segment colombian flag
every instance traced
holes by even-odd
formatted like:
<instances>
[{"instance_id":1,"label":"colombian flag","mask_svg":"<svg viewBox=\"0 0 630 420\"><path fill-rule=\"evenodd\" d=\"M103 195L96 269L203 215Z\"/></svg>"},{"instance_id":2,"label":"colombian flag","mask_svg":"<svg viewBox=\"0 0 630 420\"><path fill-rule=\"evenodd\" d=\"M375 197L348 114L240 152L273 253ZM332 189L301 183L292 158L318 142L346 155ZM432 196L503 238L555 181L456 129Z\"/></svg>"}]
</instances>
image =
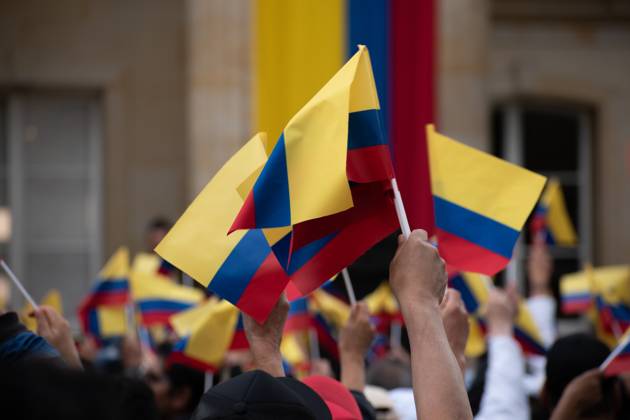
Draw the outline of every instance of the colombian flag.
<instances>
[{"instance_id":1,"label":"colombian flag","mask_svg":"<svg viewBox=\"0 0 630 420\"><path fill-rule=\"evenodd\" d=\"M42 299L40 303L42 305L49 306L51 307L60 314L63 315L63 311L62 298L60 292L56 289L51 289ZM36 332L37 328L37 322L35 318L28 315L34 310L28 301L20 312L20 319L27 329L31 331Z\"/></svg>"},{"instance_id":2,"label":"colombian flag","mask_svg":"<svg viewBox=\"0 0 630 420\"><path fill-rule=\"evenodd\" d=\"M560 284L561 309L564 314L572 314L583 313L590 309L593 303L593 296L592 291L593 287L592 272L590 267L582 272L567 274L561 277Z\"/></svg>"},{"instance_id":3,"label":"colombian flag","mask_svg":"<svg viewBox=\"0 0 630 420\"><path fill-rule=\"evenodd\" d=\"M398 322L402 325L404 322L397 301L392 292L387 282L384 282L364 299L366 303L377 332L381 334L387 334L393 322Z\"/></svg>"},{"instance_id":4,"label":"colombian flag","mask_svg":"<svg viewBox=\"0 0 630 420\"><path fill-rule=\"evenodd\" d=\"M602 364L600 368L604 373L605 376L613 376L630 371L630 330L622 338L619 344Z\"/></svg>"},{"instance_id":5,"label":"colombian flag","mask_svg":"<svg viewBox=\"0 0 630 420\"><path fill-rule=\"evenodd\" d=\"M392 179L393 173L388 146L383 136L379 115L379 103L368 51L364 46L359 46L359 50L289 122L274 147L265 166L256 181L231 229L244 229L285 227L339 213L354 206L348 180L363 183Z\"/></svg>"},{"instance_id":6,"label":"colombian flag","mask_svg":"<svg viewBox=\"0 0 630 420\"><path fill-rule=\"evenodd\" d=\"M177 314L171 317L171 324L181 339L177 342L169 358L169 363L180 363L202 371L216 372L220 366L234 338L235 329L238 321L238 310L226 300L218 302L212 298L201 305L181 314Z\"/></svg>"},{"instance_id":7,"label":"colombian flag","mask_svg":"<svg viewBox=\"0 0 630 420\"><path fill-rule=\"evenodd\" d=\"M167 324L170 316L178 312L190 309L203 300L204 296L202 292L191 287L181 286L162 276L156 273L151 274L140 272L132 272L130 278L132 298L140 314L143 325Z\"/></svg>"},{"instance_id":8,"label":"colombian flag","mask_svg":"<svg viewBox=\"0 0 630 420\"><path fill-rule=\"evenodd\" d=\"M123 335L127 330L126 305L130 302L129 285L129 252L127 248L121 246L110 258L99 274L97 283L79 306L78 315L84 333L91 335L96 338L105 339Z\"/></svg>"},{"instance_id":9,"label":"colombian flag","mask_svg":"<svg viewBox=\"0 0 630 420\"><path fill-rule=\"evenodd\" d=\"M450 266L458 270L493 275L505 267L511 258L513 249L521 229L538 198L545 183L544 177L453 140L436 132L432 125L427 125L427 132L435 219L440 253Z\"/></svg>"},{"instance_id":10,"label":"colombian flag","mask_svg":"<svg viewBox=\"0 0 630 420\"><path fill-rule=\"evenodd\" d=\"M630 325L630 267L626 266L609 266L593 269L590 275L593 297L598 318L604 331L611 333L617 337L620 337Z\"/></svg>"},{"instance_id":11,"label":"colombian flag","mask_svg":"<svg viewBox=\"0 0 630 420\"><path fill-rule=\"evenodd\" d=\"M246 185L251 185L267 160L265 149L266 139L265 134L257 134L225 164L200 193L156 248L158 254L218 295L229 301L260 322L264 321L289 281L288 277L271 250L269 240L286 232L253 230L235 232L229 235L228 231L243 202L243 197L249 190Z\"/></svg>"},{"instance_id":12,"label":"colombian flag","mask_svg":"<svg viewBox=\"0 0 630 420\"><path fill-rule=\"evenodd\" d=\"M577 236L569 215L567 211L561 185L557 179L550 179L536 208L531 223L531 228L534 239L541 234L547 244L565 246L575 246L577 243Z\"/></svg>"},{"instance_id":13,"label":"colombian flag","mask_svg":"<svg viewBox=\"0 0 630 420\"><path fill-rule=\"evenodd\" d=\"M245 199L243 206L230 230L253 229L290 228L277 242L271 240L273 252L302 296L310 293L357 258L373 245L397 229L397 224L389 182L393 175L389 149L382 132L379 116L379 104L367 49L361 45L358 51L337 73L289 122L274 147L268 160Z\"/></svg>"},{"instance_id":14,"label":"colombian flag","mask_svg":"<svg viewBox=\"0 0 630 420\"><path fill-rule=\"evenodd\" d=\"M482 306L487 302L489 289L491 285L490 281L487 277L476 274L468 273L458 273L449 277L449 283L451 287L459 291L469 314L474 316L481 331L485 334L487 327L486 322L481 311ZM518 313L514 325L514 337L519 343L524 352L528 354L539 355L544 355L546 350L537 327L527 307L521 302L518 303ZM475 351L479 351L477 343L466 343L472 347L477 347Z\"/></svg>"}]
</instances>

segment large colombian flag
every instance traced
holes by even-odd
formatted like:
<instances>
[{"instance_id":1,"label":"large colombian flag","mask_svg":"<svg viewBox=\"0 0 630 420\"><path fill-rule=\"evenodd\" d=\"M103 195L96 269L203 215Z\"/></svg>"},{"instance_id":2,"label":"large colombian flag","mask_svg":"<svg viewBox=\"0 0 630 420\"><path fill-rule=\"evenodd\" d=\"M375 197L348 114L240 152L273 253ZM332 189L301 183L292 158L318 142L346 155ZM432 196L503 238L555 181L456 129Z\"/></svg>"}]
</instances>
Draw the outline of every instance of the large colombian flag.
<instances>
[{"instance_id":1,"label":"large colombian flag","mask_svg":"<svg viewBox=\"0 0 630 420\"><path fill-rule=\"evenodd\" d=\"M427 151L424 124L435 121L435 47L437 43L435 27L436 15L435 0L398 1L380 0L327 0L309 1L276 0L252 2L253 29L253 125L255 130L268 132L273 139L278 138L290 117L295 114L320 86L336 72L346 58L354 54L359 43L369 47L375 81L379 95L384 136L391 148L396 175L411 227L433 231L433 208L431 200Z\"/></svg>"},{"instance_id":2,"label":"large colombian flag","mask_svg":"<svg viewBox=\"0 0 630 420\"><path fill-rule=\"evenodd\" d=\"M274 253L289 276L292 284L303 295L310 293L357 258L373 245L397 229L397 224L389 183L393 175L388 146L383 136L379 116L379 103L367 48L359 45L359 50L289 122L275 145L267 162L257 178L230 230L251 229L248 233L273 228L291 228L279 241L270 241Z\"/></svg>"},{"instance_id":3,"label":"large colombian flag","mask_svg":"<svg viewBox=\"0 0 630 420\"><path fill-rule=\"evenodd\" d=\"M430 162L431 180L437 234L440 252L450 266L458 270L493 275L505 267L511 258L513 249L524 223L536 203L545 183L545 177L458 142L436 132L432 125L427 125L427 132Z\"/></svg>"},{"instance_id":4,"label":"large colombian flag","mask_svg":"<svg viewBox=\"0 0 630 420\"><path fill-rule=\"evenodd\" d=\"M260 322L264 321L287 284L288 277L271 250L267 236L272 238L286 232L269 230L264 232L260 230L242 231L226 234L243 203L243 196L250 190L241 188L253 182L252 175L259 173L267 158L265 150L266 136L258 133L236 153L217 173L190 205L174 226L156 248L158 254L205 286L211 291L226 299Z\"/></svg>"}]
</instances>

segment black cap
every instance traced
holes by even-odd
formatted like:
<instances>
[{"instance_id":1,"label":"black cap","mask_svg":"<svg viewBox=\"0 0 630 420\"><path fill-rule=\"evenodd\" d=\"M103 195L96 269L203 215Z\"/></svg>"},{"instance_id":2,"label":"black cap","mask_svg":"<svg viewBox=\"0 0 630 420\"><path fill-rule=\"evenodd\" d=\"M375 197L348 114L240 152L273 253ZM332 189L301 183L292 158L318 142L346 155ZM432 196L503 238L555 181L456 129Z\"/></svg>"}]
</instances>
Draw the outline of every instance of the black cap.
<instances>
[{"instance_id":1,"label":"black cap","mask_svg":"<svg viewBox=\"0 0 630 420\"><path fill-rule=\"evenodd\" d=\"M255 370L240 375L216 386L207 391L202 398L192 417L193 420L228 419L306 419L327 420L332 418L329 410L320 396L305 384L291 378L276 378L260 370Z\"/></svg>"}]
</instances>

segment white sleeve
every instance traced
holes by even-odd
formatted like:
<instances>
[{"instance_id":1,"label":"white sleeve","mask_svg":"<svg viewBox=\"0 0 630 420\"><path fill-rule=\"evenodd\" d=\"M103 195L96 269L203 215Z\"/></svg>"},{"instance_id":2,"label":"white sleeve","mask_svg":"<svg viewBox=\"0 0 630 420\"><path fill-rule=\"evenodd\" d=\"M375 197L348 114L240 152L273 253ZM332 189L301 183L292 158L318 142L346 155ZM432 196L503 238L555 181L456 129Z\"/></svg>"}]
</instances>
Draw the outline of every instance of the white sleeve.
<instances>
[{"instance_id":1,"label":"white sleeve","mask_svg":"<svg viewBox=\"0 0 630 420\"><path fill-rule=\"evenodd\" d=\"M519 344L510 336L488 336L488 364L484 392L481 400L480 409L474 420L529 420L530 414L528 398L524 387L525 363Z\"/></svg>"},{"instance_id":2,"label":"white sleeve","mask_svg":"<svg viewBox=\"0 0 630 420\"><path fill-rule=\"evenodd\" d=\"M528 298L526 304L541 334L544 344L548 347L552 345L556 338L556 300L551 296L536 296Z\"/></svg>"}]
</instances>

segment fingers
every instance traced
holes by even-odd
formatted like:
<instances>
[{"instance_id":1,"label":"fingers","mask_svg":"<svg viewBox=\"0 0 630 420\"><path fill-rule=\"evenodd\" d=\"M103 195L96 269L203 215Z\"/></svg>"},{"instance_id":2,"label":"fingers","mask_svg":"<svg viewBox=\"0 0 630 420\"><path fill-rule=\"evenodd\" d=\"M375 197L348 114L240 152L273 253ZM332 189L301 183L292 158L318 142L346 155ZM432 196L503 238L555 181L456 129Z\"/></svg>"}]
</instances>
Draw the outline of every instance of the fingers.
<instances>
[{"instance_id":1,"label":"fingers","mask_svg":"<svg viewBox=\"0 0 630 420\"><path fill-rule=\"evenodd\" d=\"M52 329L50 321L46 313L46 307L41 307L34 311L34 315L37 322L37 331L38 335L45 337L50 336Z\"/></svg>"}]
</instances>

